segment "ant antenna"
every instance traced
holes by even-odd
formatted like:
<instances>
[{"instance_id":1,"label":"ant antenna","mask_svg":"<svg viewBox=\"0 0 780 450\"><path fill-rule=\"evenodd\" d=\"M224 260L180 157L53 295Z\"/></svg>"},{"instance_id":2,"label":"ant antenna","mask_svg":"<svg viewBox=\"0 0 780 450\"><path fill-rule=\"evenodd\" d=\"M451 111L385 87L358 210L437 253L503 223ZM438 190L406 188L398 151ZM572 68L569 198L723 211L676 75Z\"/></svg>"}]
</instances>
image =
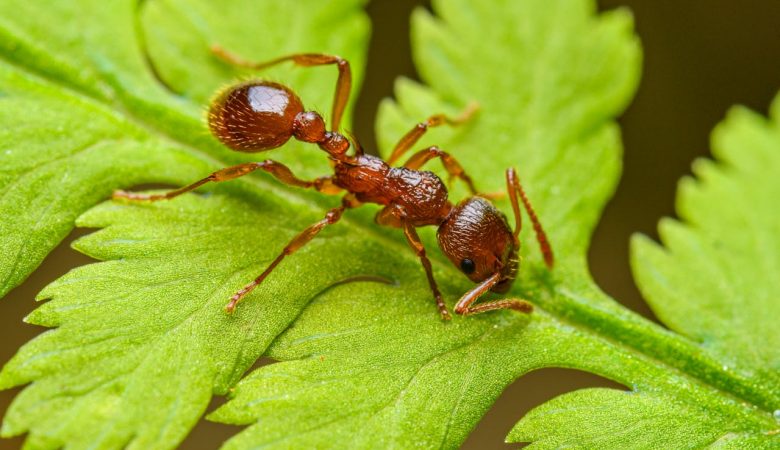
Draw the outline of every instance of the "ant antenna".
<instances>
[{"instance_id":1,"label":"ant antenna","mask_svg":"<svg viewBox=\"0 0 780 450\"><path fill-rule=\"evenodd\" d=\"M552 268L554 263L554 257L553 252L546 235L538 218L520 183L514 168L509 168L506 172L507 189L509 193L511 203L516 221L516 225L513 234L515 244L518 245L519 241L518 236L522 227L522 221L520 209L518 202L518 196L519 196L530 218L542 253L547 267Z\"/></svg>"}]
</instances>

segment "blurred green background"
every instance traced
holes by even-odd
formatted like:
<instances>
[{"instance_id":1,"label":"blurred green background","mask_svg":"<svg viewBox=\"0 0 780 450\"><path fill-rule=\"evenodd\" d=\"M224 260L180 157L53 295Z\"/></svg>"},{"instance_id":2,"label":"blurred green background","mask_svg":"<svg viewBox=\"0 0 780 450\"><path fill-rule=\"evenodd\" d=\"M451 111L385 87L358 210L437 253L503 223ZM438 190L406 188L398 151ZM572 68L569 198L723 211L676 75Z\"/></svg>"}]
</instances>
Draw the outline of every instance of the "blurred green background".
<instances>
[{"instance_id":1,"label":"blurred green background","mask_svg":"<svg viewBox=\"0 0 780 450\"><path fill-rule=\"evenodd\" d=\"M656 237L656 222L663 216L674 216L673 206L677 180L690 172L690 164L695 158L709 155L709 133L733 104L741 104L764 113L780 86L780 2L773 0L685 0L601 0L598 4L602 10L625 6L634 11L637 31L643 43L645 58L642 82L635 100L621 119L625 149L623 177L615 196L608 205L596 232L589 255L593 276L606 292L640 314L655 320L634 286L628 266L628 243L631 233L640 232ZM408 18L413 7L430 7L429 2L409 0L374 0L367 8L374 24L366 79L358 97L354 131L367 148L375 147L373 123L378 102L384 97L392 95L393 80L400 75L416 78L409 51ZM516 421L529 409L554 396L574 389L590 386L616 386L611 382L589 374L563 369L545 369L525 376L509 387L465 443L464 449L503 449L517 447L503 444L503 439ZM7 361L20 346L40 332L43 328L22 324L21 319L33 309L33 298L46 284L73 267L90 262L88 258L70 249L69 242L85 233L77 230L50 255L38 271L0 302L0 363ZM187 449L214 449L239 428L202 421L181 447ZM0 392L0 412L4 412L19 389ZM0 440L0 450L21 448L22 438Z\"/></svg>"}]
</instances>

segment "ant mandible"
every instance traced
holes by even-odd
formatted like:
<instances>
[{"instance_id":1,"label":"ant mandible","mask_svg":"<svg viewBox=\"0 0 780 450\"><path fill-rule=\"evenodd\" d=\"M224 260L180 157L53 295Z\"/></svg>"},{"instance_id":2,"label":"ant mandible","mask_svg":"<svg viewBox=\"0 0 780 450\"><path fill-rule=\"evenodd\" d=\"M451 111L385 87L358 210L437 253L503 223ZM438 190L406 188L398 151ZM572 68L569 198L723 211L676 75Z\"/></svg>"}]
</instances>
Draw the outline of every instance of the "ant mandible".
<instances>
[{"instance_id":1,"label":"ant mandible","mask_svg":"<svg viewBox=\"0 0 780 450\"><path fill-rule=\"evenodd\" d=\"M415 152L402 167L392 167L430 128L445 124L456 125L467 120L475 108L468 108L458 119L437 114L418 124L401 138L387 161L364 153L358 142L353 137L354 154L347 155L351 142L339 132L340 121L349 97L351 74L349 62L337 56L322 54L296 54L261 63L248 62L219 47L212 47L213 53L226 63L259 70L287 61L305 67L336 64L338 75L331 117L331 129L327 131L324 119L315 111L305 111L300 98L288 87L274 82L258 80L237 84L219 93L210 105L208 123L211 133L233 150L252 153L280 147L292 137L304 142L315 143L329 155L335 174L308 181L297 178L284 164L271 160L245 163L222 169L190 185L162 194L148 194L116 191L112 197L143 201L168 200L207 183L231 180L258 170L264 170L286 184L334 195L346 190L341 206L329 210L323 219L310 226L295 237L256 279L235 293L226 306L227 312L232 312L240 300L262 282L284 258L304 246L324 228L339 221L344 211L368 203L383 205L375 219L378 224L403 229L407 241L421 261L442 319L449 320L450 316L433 276L431 264L415 227L438 225L437 240L445 255L477 285L461 297L454 309L457 314L467 315L500 309L511 309L527 313L534 309L528 301L516 299L505 299L473 304L488 291L504 293L509 290L518 272L521 220L518 196L530 217L546 265L552 269L553 253L542 227L512 167L506 171L507 188L515 218L515 230L511 230L506 217L485 196L478 196L473 181L454 157L434 146ZM464 180L473 195L454 206L448 199L448 192L442 180L432 172L419 170L426 162L439 157L450 177Z\"/></svg>"}]
</instances>

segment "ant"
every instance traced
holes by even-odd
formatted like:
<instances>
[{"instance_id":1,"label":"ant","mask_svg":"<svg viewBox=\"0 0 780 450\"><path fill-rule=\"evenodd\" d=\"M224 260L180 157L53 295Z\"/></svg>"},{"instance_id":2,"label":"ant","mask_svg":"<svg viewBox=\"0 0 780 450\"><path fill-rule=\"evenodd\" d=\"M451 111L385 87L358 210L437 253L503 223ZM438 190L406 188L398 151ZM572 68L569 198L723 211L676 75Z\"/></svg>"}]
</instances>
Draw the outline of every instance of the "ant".
<instances>
[{"instance_id":1,"label":"ant","mask_svg":"<svg viewBox=\"0 0 780 450\"><path fill-rule=\"evenodd\" d=\"M237 151L253 153L280 147L292 137L303 142L314 143L327 153L335 174L308 181L297 178L284 164L271 160L244 163L219 170L187 186L161 194L149 194L115 191L112 197L140 201L154 201L171 199L209 182L221 182L234 179L258 170L266 171L285 184L332 194L346 191L340 206L329 210L323 219L308 227L295 237L256 279L235 293L225 308L228 313L233 312L239 301L263 281L285 257L300 249L326 227L339 221L344 211L370 202L383 206L374 219L378 224L402 229L408 243L422 263L438 309L443 320L451 318L433 275L431 263L415 228L430 225L438 226L437 240L445 256L477 285L461 297L453 309L457 314L466 315L507 308L529 314L534 308L528 301L516 299L505 299L473 304L488 291L507 293L518 273L521 221L519 198L531 219L544 260L549 269L553 267L553 252L542 227L513 169L506 170L506 181L515 219L515 230L511 230L506 217L484 196L478 196L472 180L453 156L433 145L414 153L400 168L393 165L431 128L446 124L454 126L468 120L476 108L472 106L455 119L438 113L418 124L399 140L387 161L364 153L356 139L346 137L338 131L351 86L351 71L347 60L327 54L295 54L260 63L248 62L215 45L211 52L227 64L260 70L287 61L303 67L336 65L338 72L329 131L320 113L305 110L299 96L282 84L261 80L248 81L231 86L217 94L208 111L208 125L211 133L225 145ZM419 169L433 158L440 158L451 180L457 177L467 184L473 195L454 206L448 199L448 191L441 179L432 172ZM352 155L347 153L351 145L355 147Z\"/></svg>"}]
</instances>

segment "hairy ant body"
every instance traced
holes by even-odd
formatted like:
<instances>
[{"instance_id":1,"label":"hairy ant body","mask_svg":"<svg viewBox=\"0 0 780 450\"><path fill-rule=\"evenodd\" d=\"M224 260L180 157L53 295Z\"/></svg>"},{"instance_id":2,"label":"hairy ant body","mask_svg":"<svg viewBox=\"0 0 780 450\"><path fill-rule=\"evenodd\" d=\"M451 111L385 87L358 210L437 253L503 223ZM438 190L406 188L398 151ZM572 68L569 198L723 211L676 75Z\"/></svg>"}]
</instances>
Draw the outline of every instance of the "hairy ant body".
<instances>
[{"instance_id":1,"label":"hairy ant body","mask_svg":"<svg viewBox=\"0 0 780 450\"><path fill-rule=\"evenodd\" d=\"M263 63L247 62L215 46L212 51L226 63L257 69L289 61L301 66L336 65L339 73L333 105L331 130L327 130L323 119L317 112L305 110L299 97L286 86L268 81L253 81L237 84L223 91L211 104L208 116L209 129L222 143L235 150L245 152L260 152L281 146L291 138L317 145L326 152L333 163L334 174L309 181L299 179L284 165L273 160L245 163L220 170L190 185L162 194L147 194L116 191L113 198L147 201L170 199L207 183L231 180L257 170L266 171L286 184L334 195L346 190L341 206L329 210L324 218L298 234L257 278L232 296L225 309L231 313L241 299L264 280L283 259L305 245L324 228L339 221L344 211L370 202L384 206L375 217L378 224L402 229L409 244L421 261L441 317L447 321L450 316L438 288L424 247L415 228L430 225L438 226L438 243L448 258L477 285L461 297L454 309L457 314L466 315L499 309L511 309L527 313L532 311L532 305L522 299L505 299L473 304L488 291L504 293L511 287L518 270L519 233L521 228L520 201L529 214L546 264L551 268L553 264L552 250L538 219L520 184L514 169L506 170L506 182L515 218L515 231L511 230L506 218L488 199L478 196L472 180L454 157L434 146L415 152L402 167L392 167L429 129L443 124L456 125L468 119L475 109L467 109L459 118L451 119L443 115L434 115L417 125L399 141L387 161L364 153L353 138L354 152L349 156L350 140L338 132L341 118L349 96L351 77L349 62L336 56L320 54L295 54ZM472 196L454 206L448 199L448 192L442 180L432 172L419 170L426 162L439 157L451 178L460 178L469 186Z\"/></svg>"}]
</instances>

